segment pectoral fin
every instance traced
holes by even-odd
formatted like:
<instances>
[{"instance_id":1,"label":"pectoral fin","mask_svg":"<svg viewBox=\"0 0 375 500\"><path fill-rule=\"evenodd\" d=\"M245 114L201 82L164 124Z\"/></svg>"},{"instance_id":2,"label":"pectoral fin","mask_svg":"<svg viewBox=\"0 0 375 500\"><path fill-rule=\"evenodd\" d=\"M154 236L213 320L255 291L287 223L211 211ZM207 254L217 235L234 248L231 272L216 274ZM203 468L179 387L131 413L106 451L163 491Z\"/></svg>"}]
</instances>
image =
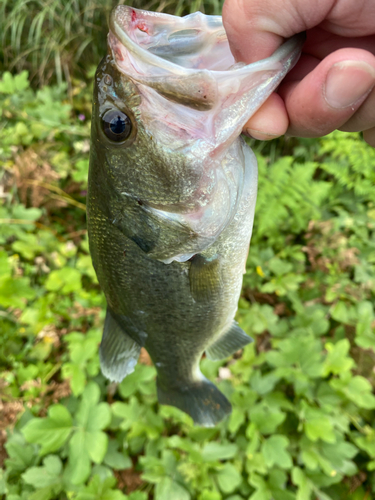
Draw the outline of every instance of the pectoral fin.
<instances>
[{"instance_id":1,"label":"pectoral fin","mask_svg":"<svg viewBox=\"0 0 375 500\"><path fill-rule=\"evenodd\" d=\"M201 255L199 253L192 258L189 272L190 286L191 294L196 301L203 300L208 300L222 289L222 283L220 259L216 257L212 259L207 259Z\"/></svg>"},{"instance_id":2,"label":"pectoral fin","mask_svg":"<svg viewBox=\"0 0 375 500\"><path fill-rule=\"evenodd\" d=\"M136 200L129 199L124 196L124 210L116 214L116 215L112 222L123 234L137 244L144 253L149 253L158 245L160 229L137 204Z\"/></svg>"},{"instance_id":3,"label":"pectoral fin","mask_svg":"<svg viewBox=\"0 0 375 500\"><path fill-rule=\"evenodd\" d=\"M104 325L103 336L99 351L101 368L103 375L111 381L120 382L129 374L133 372L138 359L141 347L128 335L124 329L116 320L108 308Z\"/></svg>"},{"instance_id":4,"label":"pectoral fin","mask_svg":"<svg viewBox=\"0 0 375 500\"><path fill-rule=\"evenodd\" d=\"M206 350L206 354L209 359L214 360L220 360L225 358L233 354L237 351L253 341L253 339L246 334L238 325L234 320L228 331L227 331L213 344Z\"/></svg>"},{"instance_id":5,"label":"pectoral fin","mask_svg":"<svg viewBox=\"0 0 375 500\"><path fill-rule=\"evenodd\" d=\"M154 259L167 263L178 260L180 255L192 255L200 250L200 246L206 247L209 242L205 237L199 237L189 226L180 215L153 208L123 193L122 204L121 211L116 212L112 220L112 224L118 228L124 235L138 245L138 247L150 257Z\"/></svg>"}]
</instances>

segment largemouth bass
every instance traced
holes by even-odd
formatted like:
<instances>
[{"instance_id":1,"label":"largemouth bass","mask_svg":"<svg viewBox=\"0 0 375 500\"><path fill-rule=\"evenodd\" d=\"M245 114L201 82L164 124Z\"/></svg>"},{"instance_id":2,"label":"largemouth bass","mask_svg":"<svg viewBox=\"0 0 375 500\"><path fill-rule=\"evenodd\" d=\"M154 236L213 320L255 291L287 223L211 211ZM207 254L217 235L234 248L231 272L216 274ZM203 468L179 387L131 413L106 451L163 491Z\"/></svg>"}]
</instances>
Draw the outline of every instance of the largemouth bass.
<instances>
[{"instance_id":1,"label":"largemouth bass","mask_svg":"<svg viewBox=\"0 0 375 500\"><path fill-rule=\"evenodd\" d=\"M271 58L249 65L234 62L220 16L204 16L198 12L182 18L120 6L112 11L108 40L108 54L99 65L95 76L88 203L88 225L91 254L99 282L106 296L108 305L100 351L101 370L108 379L119 382L134 370L142 345L146 348L157 369L157 392L160 403L176 406L191 416L197 425L213 426L231 412L231 405L224 395L200 373L199 364L203 352L212 360L224 359L252 341L234 320L252 231L257 188L257 166L255 156L240 136L243 125L267 98L298 59L302 43L299 37L287 41Z\"/></svg>"}]
</instances>

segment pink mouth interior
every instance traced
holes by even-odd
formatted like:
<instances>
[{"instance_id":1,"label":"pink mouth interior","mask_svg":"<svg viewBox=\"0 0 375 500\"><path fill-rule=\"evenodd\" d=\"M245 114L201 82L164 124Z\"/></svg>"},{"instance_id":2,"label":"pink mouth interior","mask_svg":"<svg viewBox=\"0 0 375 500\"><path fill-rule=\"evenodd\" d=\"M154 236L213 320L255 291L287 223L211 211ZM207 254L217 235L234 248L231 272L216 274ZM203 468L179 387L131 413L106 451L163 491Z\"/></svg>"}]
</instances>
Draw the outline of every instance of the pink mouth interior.
<instances>
[{"instance_id":1,"label":"pink mouth interior","mask_svg":"<svg viewBox=\"0 0 375 500\"><path fill-rule=\"evenodd\" d=\"M182 18L151 12L141 11L128 7L116 13L116 21L129 38L141 48L157 56L186 68L224 71L229 69L235 62L229 48L228 41L219 16L204 16L199 13Z\"/></svg>"}]
</instances>

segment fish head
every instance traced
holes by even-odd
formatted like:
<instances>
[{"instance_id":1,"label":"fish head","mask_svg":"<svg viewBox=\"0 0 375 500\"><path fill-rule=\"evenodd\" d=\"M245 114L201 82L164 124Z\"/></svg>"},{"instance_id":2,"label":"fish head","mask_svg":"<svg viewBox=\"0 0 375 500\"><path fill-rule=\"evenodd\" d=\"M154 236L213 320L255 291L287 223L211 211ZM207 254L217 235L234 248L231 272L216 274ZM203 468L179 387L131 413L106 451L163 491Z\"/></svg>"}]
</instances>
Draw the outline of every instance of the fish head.
<instances>
[{"instance_id":1,"label":"fish head","mask_svg":"<svg viewBox=\"0 0 375 500\"><path fill-rule=\"evenodd\" d=\"M99 66L96 74L92 134L92 147L96 165L111 183L111 187L117 195L133 199L154 213L165 214L179 224L188 225L194 234L201 234L206 246L222 231L235 212L243 177L244 161L237 140L245 123L267 98L298 59L303 41L297 37L288 41L268 59L248 65L234 60L220 16L207 16L198 12L182 18L165 14L138 10L121 4L111 14L107 56Z\"/></svg>"}]
</instances>

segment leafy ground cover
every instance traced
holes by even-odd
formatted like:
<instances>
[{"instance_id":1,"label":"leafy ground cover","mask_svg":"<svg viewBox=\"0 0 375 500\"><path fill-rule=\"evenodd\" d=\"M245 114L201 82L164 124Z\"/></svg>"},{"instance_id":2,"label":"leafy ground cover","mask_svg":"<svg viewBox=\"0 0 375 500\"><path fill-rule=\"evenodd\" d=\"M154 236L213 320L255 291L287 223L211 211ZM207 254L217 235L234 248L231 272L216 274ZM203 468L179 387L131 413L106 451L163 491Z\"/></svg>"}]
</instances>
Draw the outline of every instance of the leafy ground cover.
<instances>
[{"instance_id":1,"label":"leafy ground cover","mask_svg":"<svg viewBox=\"0 0 375 500\"><path fill-rule=\"evenodd\" d=\"M283 140L254 145L259 159L259 192L253 238L237 320L256 342L223 363L202 359L202 371L221 388L234 405L230 419L213 429L194 428L190 418L175 408L157 405L154 369L144 351L134 373L118 385L108 383L99 372L98 351L105 306L89 257L85 221L85 199L88 162L91 92L85 83L73 80L69 94L65 85L31 90L26 71L14 76L4 73L0 82L0 333L1 459L0 496L9 500L124 500L317 500L370 500L375 494L374 362L375 338L374 292L375 288L375 152L357 134L335 133L320 140Z\"/></svg>"}]
</instances>

